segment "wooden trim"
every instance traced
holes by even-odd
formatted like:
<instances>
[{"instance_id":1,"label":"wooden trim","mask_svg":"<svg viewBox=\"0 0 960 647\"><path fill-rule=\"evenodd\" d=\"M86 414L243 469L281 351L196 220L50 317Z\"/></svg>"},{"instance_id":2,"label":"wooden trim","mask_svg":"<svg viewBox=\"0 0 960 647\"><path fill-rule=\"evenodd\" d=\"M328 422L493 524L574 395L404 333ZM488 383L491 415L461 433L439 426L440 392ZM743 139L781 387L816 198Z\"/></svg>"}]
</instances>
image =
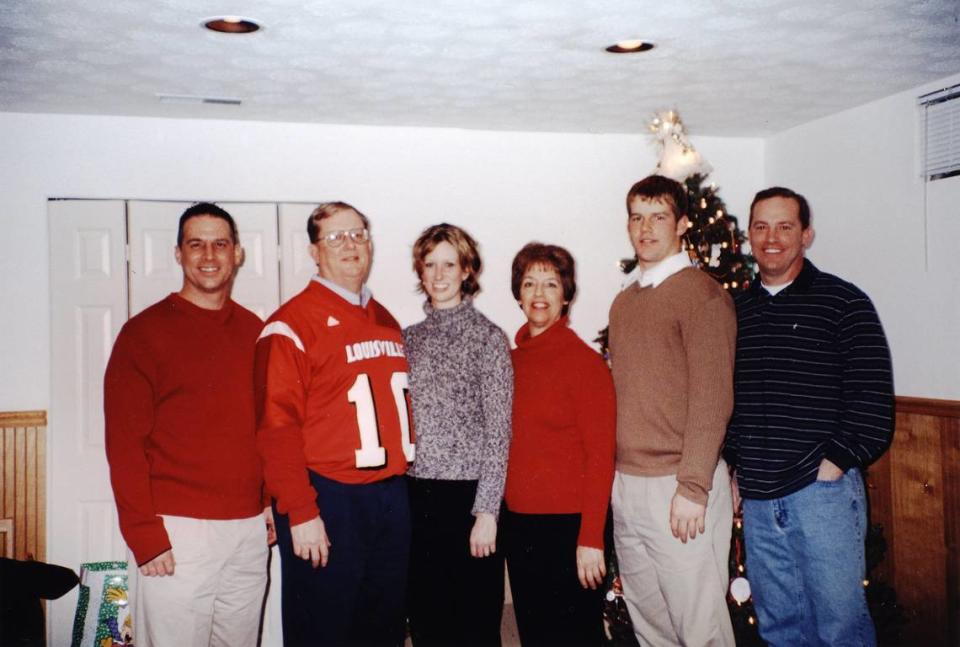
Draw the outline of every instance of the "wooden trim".
<instances>
[{"instance_id":1,"label":"wooden trim","mask_svg":"<svg viewBox=\"0 0 960 647\"><path fill-rule=\"evenodd\" d=\"M960 418L960 401L913 397L905 396L897 396L895 400L897 413L907 413L919 415L924 415L948 418Z\"/></svg>"},{"instance_id":2,"label":"wooden trim","mask_svg":"<svg viewBox=\"0 0 960 647\"><path fill-rule=\"evenodd\" d=\"M0 427L43 427L47 426L47 412L43 410L38 410L34 411L0 412Z\"/></svg>"},{"instance_id":3,"label":"wooden trim","mask_svg":"<svg viewBox=\"0 0 960 647\"><path fill-rule=\"evenodd\" d=\"M2 556L9 559L14 559L14 521L10 518L0 519L0 534L3 538L4 551Z\"/></svg>"},{"instance_id":4,"label":"wooden trim","mask_svg":"<svg viewBox=\"0 0 960 647\"><path fill-rule=\"evenodd\" d=\"M13 541L12 557L19 559L36 559L42 561L46 558L46 477L47 419L45 411L24 411L20 412L0 412L0 518L12 520L12 529L6 538Z\"/></svg>"},{"instance_id":5,"label":"wooden trim","mask_svg":"<svg viewBox=\"0 0 960 647\"><path fill-rule=\"evenodd\" d=\"M37 478L37 491L36 496L38 510L43 512L36 515L36 548L35 559L39 561L46 561L46 535L47 531L46 524L47 486L46 470L47 460L46 450L47 444L47 433L41 433L36 435L36 466L38 474L42 474L43 478Z\"/></svg>"}]
</instances>

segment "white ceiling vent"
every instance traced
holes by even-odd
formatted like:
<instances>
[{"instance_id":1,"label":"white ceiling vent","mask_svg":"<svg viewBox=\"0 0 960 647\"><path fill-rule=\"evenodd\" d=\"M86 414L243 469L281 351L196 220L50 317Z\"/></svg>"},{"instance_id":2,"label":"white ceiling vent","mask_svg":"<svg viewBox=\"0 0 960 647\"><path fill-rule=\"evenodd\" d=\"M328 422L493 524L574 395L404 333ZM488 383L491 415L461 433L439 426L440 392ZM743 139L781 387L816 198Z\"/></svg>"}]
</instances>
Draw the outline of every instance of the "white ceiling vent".
<instances>
[{"instance_id":1,"label":"white ceiling vent","mask_svg":"<svg viewBox=\"0 0 960 647\"><path fill-rule=\"evenodd\" d=\"M188 104L192 105L201 104L228 105L239 106L242 104L242 100L238 98L228 97L209 97L197 95L156 94L160 103L169 104Z\"/></svg>"},{"instance_id":2,"label":"white ceiling vent","mask_svg":"<svg viewBox=\"0 0 960 647\"><path fill-rule=\"evenodd\" d=\"M950 87L920 96L917 101L923 110L924 152L924 175L927 180L936 180L960 174L960 83Z\"/></svg>"}]
</instances>

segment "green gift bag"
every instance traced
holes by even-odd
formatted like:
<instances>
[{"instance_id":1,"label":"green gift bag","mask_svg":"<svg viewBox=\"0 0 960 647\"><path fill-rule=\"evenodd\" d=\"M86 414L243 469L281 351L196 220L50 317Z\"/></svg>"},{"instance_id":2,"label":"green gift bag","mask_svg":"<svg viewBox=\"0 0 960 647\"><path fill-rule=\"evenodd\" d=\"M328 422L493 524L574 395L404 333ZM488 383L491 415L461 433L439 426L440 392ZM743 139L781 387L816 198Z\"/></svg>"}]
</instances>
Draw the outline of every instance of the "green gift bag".
<instances>
[{"instance_id":1,"label":"green gift bag","mask_svg":"<svg viewBox=\"0 0 960 647\"><path fill-rule=\"evenodd\" d=\"M124 560L116 562L95 562L82 564L80 572L80 586L71 647L130 647L134 646L132 620L128 600L127 564Z\"/></svg>"}]
</instances>

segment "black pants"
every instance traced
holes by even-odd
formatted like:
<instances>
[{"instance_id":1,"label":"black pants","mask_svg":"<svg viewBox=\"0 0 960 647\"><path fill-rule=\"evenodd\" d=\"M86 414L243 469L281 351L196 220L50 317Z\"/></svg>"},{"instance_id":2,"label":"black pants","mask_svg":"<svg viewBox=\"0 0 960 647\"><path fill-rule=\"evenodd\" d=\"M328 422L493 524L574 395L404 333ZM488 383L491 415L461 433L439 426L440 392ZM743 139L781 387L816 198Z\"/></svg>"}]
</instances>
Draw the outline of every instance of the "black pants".
<instances>
[{"instance_id":1,"label":"black pants","mask_svg":"<svg viewBox=\"0 0 960 647\"><path fill-rule=\"evenodd\" d=\"M294 556L288 517L275 512L282 571L282 620L285 646L290 647L333 645L366 645L388 647L400 646L404 639L404 608L410 540L410 519L406 477L395 477L369 484L347 484L339 483L310 472L310 482L317 492L318 507L331 543L328 566L313 568L311 562Z\"/></svg>"},{"instance_id":2,"label":"black pants","mask_svg":"<svg viewBox=\"0 0 960 647\"><path fill-rule=\"evenodd\" d=\"M519 514L505 510L501 517L503 532L503 542L520 639L524 647L567 645L599 645L603 639L602 620L603 589L584 589L579 582L576 565L576 549L580 523L580 514Z\"/></svg>"},{"instance_id":3,"label":"black pants","mask_svg":"<svg viewBox=\"0 0 960 647\"><path fill-rule=\"evenodd\" d=\"M501 551L483 559L470 556L469 539L475 518L471 513L477 486L477 481L455 481L409 478L413 533L410 566L408 609L412 642L418 647L429 647L435 645L470 645L499 646L504 587L504 564Z\"/></svg>"}]
</instances>

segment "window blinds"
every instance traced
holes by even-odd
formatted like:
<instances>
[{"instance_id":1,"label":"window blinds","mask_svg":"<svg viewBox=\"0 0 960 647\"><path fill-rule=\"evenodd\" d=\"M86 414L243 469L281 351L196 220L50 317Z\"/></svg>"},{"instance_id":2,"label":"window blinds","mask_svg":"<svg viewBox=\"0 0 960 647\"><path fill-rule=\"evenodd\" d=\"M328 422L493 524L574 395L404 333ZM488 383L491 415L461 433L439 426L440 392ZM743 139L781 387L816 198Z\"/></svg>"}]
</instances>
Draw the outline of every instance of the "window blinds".
<instances>
[{"instance_id":1,"label":"window blinds","mask_svg":"<svg viewBox=\"0 0 960 647\"><path fill-rule=\"evenodd\" d=\"M960 84L923 95L917 100L923 109L924 141L924 175L927 180L935 180L960 174Z\"/></svg>"}]
</instances>

